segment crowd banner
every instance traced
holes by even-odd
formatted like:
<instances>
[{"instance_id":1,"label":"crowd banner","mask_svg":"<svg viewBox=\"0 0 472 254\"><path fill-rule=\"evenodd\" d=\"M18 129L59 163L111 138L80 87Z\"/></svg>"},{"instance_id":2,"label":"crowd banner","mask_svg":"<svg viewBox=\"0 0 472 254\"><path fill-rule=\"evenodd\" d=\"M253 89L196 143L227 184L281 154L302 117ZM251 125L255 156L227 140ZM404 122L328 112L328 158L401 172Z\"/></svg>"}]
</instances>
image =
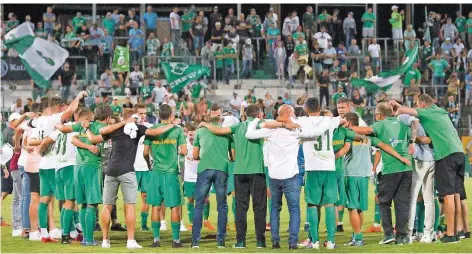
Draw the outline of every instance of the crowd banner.
<instances>
[{"instance_id":1,"label":"crowd banner","mask_svg":"<svg viewBox=\"0 0 472 254\"><path fill-rule=\"evenodd\" d=\"M4 80L14 80L16 81L21 80L26 80L30 79L30 77L23 64L20 58L18 57L6 57L1 59L1 79Z\"/></svg>"},{"instance_id":2,"label":"crowd banner","mask_svg":"<svg viewBox=\"0 0 472 254\"><path fill-rule=\"evenodd\" d=\"M36 38L29 24L24 23L12 30L5 36L5 46L9 49L13 48L14 50L18 52L24 67L36 84L40 87L45 88L49 86L49 81L55 73L63 64L69 55L68 51L56 44L40 38Z\"/></svg>"},{"instance_id":3,"label":"crowd banner","mask_svg":"<svg viewBox=\"0 0 472 254\"><path fill-rule=\"evenodd\" d=\"M173 93L176 93L180 91L194 80L198 80L205 76L210 76L210 71L209 67L204 66L200 65L189 65L185 63L171 62L169 63L162 63L162 67L164 72L167 79L168 84L171 88Z\"/></svg>"},{"instance_id":4,"label":"crowd banner","mask_svg":"<svg viewBox=\"0 0 472 254\"><path fill-rule=\"evenodd\" d=\"M124 47L116 45L118 46L115 47L112 67L112 71L115 72L127 72L130 70L129 57L129 47Z\"/></svg>"}]
</instances>

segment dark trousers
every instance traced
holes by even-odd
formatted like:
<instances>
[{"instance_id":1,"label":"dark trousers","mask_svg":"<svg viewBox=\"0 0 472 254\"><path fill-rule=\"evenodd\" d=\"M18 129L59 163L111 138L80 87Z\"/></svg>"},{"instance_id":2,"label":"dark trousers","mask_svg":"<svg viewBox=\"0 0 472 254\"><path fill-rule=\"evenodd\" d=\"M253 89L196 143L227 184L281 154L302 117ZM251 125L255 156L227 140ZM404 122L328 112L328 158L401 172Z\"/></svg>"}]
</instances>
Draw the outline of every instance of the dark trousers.
<instances>
[{"instance_id":1,"label":"dark trousers","mask_svg":"<svg viewBox=\"0 0 472 254\"><path fill-rule=\"evenodd\" d=\"M379 181L378 187L379 191L378 197L382 221L382 225L385 235L393 235L393 230L391 208L392 199L394 202L395 216L396 225L395 225L397 236L406 237L408 222L410 214L410 199L411 195L410 192L412 181L412 170L407 172L403 172L384 175L381 172L378 177Z\"/></svg>"},{"instance_id":2,"label":"dark trousers","mask_svg":"<svg viewBox=\"0 0 472 254\"><path fill-rule=\"evenodd\" d=\"M244 241L245 243L247 230L247 214L249 206L250 197L252 197L252 201L254 216L256 239L258 241L265 242L265 222L267 210L267 190L265 174L235 174L234 178L236 205L236 227L237 233L236 237L238 242Z\"/></svg>"},{"instance_id":3,"label":"dark trousers","mask_svg":"<svg viewBox=\"0 0 472 254\"><path fill-rule=\"evenodd\" d=\"M329 94L329 88L327 87L320 87L319 94L319 98L320 106L322 105L323 99L324 97L326 100L326 104L328 108L329 106L329 99L330 101Z\"/></svg>"}]
</instances>

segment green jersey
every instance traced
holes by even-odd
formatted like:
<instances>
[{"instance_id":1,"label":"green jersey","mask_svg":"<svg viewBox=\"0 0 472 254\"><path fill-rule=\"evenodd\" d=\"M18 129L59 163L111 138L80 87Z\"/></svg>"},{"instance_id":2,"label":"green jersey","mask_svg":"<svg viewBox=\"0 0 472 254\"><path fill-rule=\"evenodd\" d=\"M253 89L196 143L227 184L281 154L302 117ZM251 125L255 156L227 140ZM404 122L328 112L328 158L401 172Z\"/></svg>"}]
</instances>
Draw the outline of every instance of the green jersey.
<instances>
[{"instance_id":1,"label":"green jersey","mask_svg":"<svg viewBox=\"0 0 472 254\"><path fill-rule=\"evenodd\" d=\"M192 25L193 17L192 15L188 14L187 15L183 15L181 18L182 22L182 32L189 32L190 29Z\"/></svg>"},{"instance_id":2,"label":"green jersey","mask_svg":"<svg viewBox=\"0 0 472 254\"><path fill-rule=\"evenodd\" d=\"M253 25L253 37L256 38L262 37L262 29L263 25L261 24L257 24Z\"/></svg>"},{"instance_id":3,"label":"green jersey","mask_svg":"<svg viewBox=\"0 0 472 254\"><path fill-rule=\"evenodd\" d=\"M123 109L122 108L120 105L110 104L110 108L111 108L115 116L119 116L122 112Z\"/></svg>"},{"instance_id":4,"label":"green jersey","mask_svg":"<svg viewBox=\"0 0 472 254\"><path fill-rule=\"evenodd\" d=\"M328 14L324 14L322 13L318 15L318 21L323 22L327 22L327 19L331 16Z\"/></svg>"},{"instance_id":5,"label":"green jersey","mask_svg":"<svg viewBox=\"0 0 472 254\"><path fill-rule=\"evenodd\" d=\"M434 50L433 47L429 46L429 47L422 46L424 47L421 47L421 58L423 61L427 61L426 59L434 54Z\"/></svg>"},{"instance_id":6,"label":"green jersey","mask_svg":"<svg viewBox=\"0 0 472 254\"><path fill-rule=\"evenodd\" d=\"M77 147L76 165L81 166L90 166L94 167L98 169L101 165L101 161L102 159L101 155L103 147L103 142L96 144L99 151L97 154L93 153L87 149ZM92 144L85 134L86 130L82 127L80 123L75 123L77 124L72 125L72 130L79 133L79 140L87 144ZM90 131L95 135L100 135L99 130L108 124L97 122L99 121L95 121L90 124Z\"/></svg>"},{"instance_id":7,"label":"green jersey","mask_svg":"<svg viewBox=\"0 0 472 254\"><path fill-rule=\"evenodd\" d=\"M363 23L363 27L366 28L373 28L374 26L374 22L376 19L375 14L373 13L366 12L362 15L361 19Z\"/></svg>"},{"instance_id":8,"label":"green jersey","mask_svg":"<svg viewBox=\"0 0 472 254\"><path fill-rule=\"evenodd\" d=\"M404 16L397 12L392 12L390 22L392 26L393 29L402 29L402 21L404 20Z\"/></svg>"},{"instance_id":9,"label":"green jersey","mask_svg":"<svg viewBox=\"0 0 472 254\"><path fill-rule=\"evenodd\" d=\"M455 23L456 29L457 27L458 32L465 32L465 28L466 18L462 16L463 17L460 17L456 18Z\"/></svg>"},{"instance_id":10,"label":"green jersey","mask_svg":"<svg viewBox=\"0 0 472 254\"><path fill-rule=\"evenodd\" d=\"M337 104L338 99L343 98L347 98L347 95L343 92L339 93L337 92L333 94L332 98L334 103Z\"/></svg>"},{"instance_id":11,"label":"green jersey","mask_svg":"<svg viewBox=\"0 0 472 254\"><path fill-rule=\"evenodd\" d=\"M218 51L214 52L214 53L216 64L216 68L218 69L222 69L223 67L223 57L224 55L222 51Z\"/></svg>"},{"instance_id":12,"label":"green jersey","mask_svg":"<svg viewBox=\"0 0 472 254\"><path fill-rule=\"evenodd\" d=\"M306 12L303 16L302 19L303 24L302 22L304 28L308 29L312 29L314 25L315 20L315 16L313 12L311 13Z\"/></svg>"},{"instance_id":13,"label":"green jersey","mask_svg":"<svg viewBox=\"0 0 472 254\"><path fill-rule=\"evenodd\" d=\"M160 136L146 136L144 142L144 146L150 146L150 153L154 162L152 170L156 170L160 173L169 174L179 174L178 159L178 152L179 146L186 144L186 140L182 129L178 127L175 127ZM160 123L150 128L154 129L167 125Z\"/></svg>"},{"instance_id":14,"label":"green jersey","mask_svg":"<svg viewBox=\"0 0 472 254\"><path fill-rule=\"evenodd\" d=\"M257 99L256 100L256 96L251 96L251 101L252 103L256 103ZM244 96L244 101L247 101L248 97L248 95Z\"/></svg>"},{"instance_id":15,"label":"green jersey","mask_svg":"<svg viewBox=\"0 0 472 254\"><path fill-rule=\"evenodd\" d=\"M305 39L305 33L301 32L297 32L292 35L294 36L292 36L294 41L298 41L298 39L300 36L304 38L302 39Z\"/></svg>"},{"instance_id":16,"label":"green jersey","mask_svg":"<svg viewBox=\"0 0 472 254\"><path fill-rule=\"evenodd\" d=\"M388 144L394 148L400 155L406 158L411 159L411 157L408 153L408 141L411 135L411 131L409 127L405 124L401 122L395 117L388 117L384 119L375 123L371 126L374 131L374 135L378 137L382 142ZM403 172L412 170L411 167L403 163L389 154L382 150L381 152L383 165L382 170L383 175L389 174Z\"/></svg>"},{"instance_id":17,"label":"green jersey","mask_svg":"<svg viewBox=\"0 0 472 254\"><path fill-rule=\"evenodd\" d=\"M235 145L235 150L237 154L235 163L234 174L264 174L263 147L263 139L249 140L245 137L249 123L253 121L255 118L248 117L246 121L230 126L231 132L232 132Z\"/></svg>"},{"instance_id":18,"label":"green jersey","mask_svg":"<svg viewBox=\"0 0 472 254\"><path fill-rule=\"evenodd\" d=\"M412 79L416 79L415 80L417 84L421 79L421 74L419 70L417 69L413 70L412 68L405 73L405 76L403 84L406 87L410 87L411 81Z\"/></svg>"},{"instance_id":19,"label":"green jersey","mask_svg":"<svg viewBox=\"0 0 472 254\"><path fill-rule=\"evenodd\" d=\"M371 175L372 166L371 157L372 151L371 146L376 146L382 142L376 137L367 137L360 141L356 141L349 139L346 141L351 143L351 147L349 151L345 156L344 165L345 176L368 177Z\"/></svg>"},{"instance_id":20,"label":"green jersey","mask_svg":"<svg viewBox=\"0 0 472 254\"><path fill-rule=\"evenodd\" d=\"M434 59L436 60L431 61L430 65L432 66L433 72L433 76L444 77L445 75L445 69L450 66L449 65L447 61L443 59L438 59L440 60Z\"/></svg>"},{"instance_id":21,"label":"green jersey","mask_svg":"<svg viewBox=\"0 0 472 254\"><path fill-rule=\"evenodd\" d=\"M155 107L154 103L147 103L146 106L146 115L150 117L154 115Z\"/></svg>"},{"instance_id":22,"label":"green jersey","mask_svg":"<svg viewBox=\"0 0 472 254\"><path fill-rule=\"evenodd\" d=\"M295 46L294 51L296 51L300 57L301 56L306 55L308 51L308 48L306 44L299 44Z\"/></svg>"},{"instance_id":23,"label":"green jersey","mask_svg":"<svg viewBox=\"0 0 472 254\"><path fill-rule=\"evenodd\" d=\"M206 84L202 82L198 82L193 86L191 96L193 99L197 99L200 98L200 95L202 88L205 89L207 88L207 86Z\"/></svg>"},{"instance_id":24,"label":"green jersey","mask_svg":"<svg viewBox=\"0 0 472 254\"><path fill-rule=\"evenodd\" d=\"M332 142L333 146L333 150L335 153L339 151L344 146L346 139L353 139L356 135L356 133L343 127L339 127L341 128L336 128L333 133L333 137ZM344 156L340 157L335 160L336 171L342 172L343 170L343 166Z\"/></svg>"},{"instance_id":25,"label":"green jersey","mask_svg":"<svg viewBox=\"0 0 472 254\"><path fill-rule=\"evenodd\" d=\"M104 19L103 23L103 27L108 30L109 34L112 35L114 34L115 28L115 23L113 19Z\"/></svg>"},{"instance_id":26,"label":"green jersey","mask_svg":"<svg viewBox=\"0 0 472 254\"><path fill-rule=\"evenodd\" d=\"M144 101L152 96L152 88L148 85L143 85L140 89L140 93L142 101Z\"/></svg>"},{"instance_id":27,"label":"green jersey","mask_svg":"<svg viewBox=\"0 0 472 254\"><path fill-rule=\"evenodd\" d=\"M224 59L224 63L229 65L233 64L233 63L235 56L236 53L234 48L232 47L225 47L223 50Z\"/></svg>"},{"instance_id":28,"label":"green jersey","mask_svg":"<svg viewBox=\"0 0 472 254\"><path fill-rule=\"evenodd\" d=\"M113 87L114 95L115 96L124 96L126 95L125 91L126 85L124 84L119 85L121 86L115 86Z\"/></svg>"},{"instance_id":29,"label":"green jersey","mask_svg":"<svg viewBox=\"0 0 472 254\"><path fill-rule=\"evenodd\" d=\"M228 154L231 150L231 139L230 135L216 135L212 133L206 128L201 128L196 131L196 133L193 146L199 148L200 157L200 161L198 164L198 173L200 173L207 169L212 169L219 170L223 172L228 173L229 160Z\"/></svg>"},{"instance_id":30,"label":"green jersey","mask_svg":"<svg viewBox=\"0 0 472 254\"><path fill-rule=\"evenodd\" d=\"M14 28L18 26L19 26L19 21L17 20L9 20L8 22L7 20L6 32L8 32Z\"/></svg>"},{"instance_id":31,"label":"green jersey","mask_svg":"<svg viewBox=\"0 0 472 254\"><path fill-rule=\"evenodd\" d=\"M74 30L77 28L87 24L87 21L84 16L78 17L77 16L72 19L72 24L74 28Z\"/></svg>"},{"instance_id":32,"label":"green jersey","mask_svg":"<svg viewBox=\"0 0 472 254\"><path fill-rule=\"evenodd\" d=\"M468 18L470 19L467 19L466 23L467 31L468 34L472 34L472 18Z\"/></svg>"},{"instance_id":33,"label":"green jersey","mask_svg":"<svg viewBox=\"0 0 472 254\"><path fill-rule=\"evenodd\" d=\"M432 107L420 109L416 109L418 114L418 118L426 133L431 138L434 149L434 158L436 161L440 160L449 155L455 153L463 153L464 151L462 144L457 131L454 127L448 115L447 111L435 105L430 106Z\"/></svg>"}]
</instances>

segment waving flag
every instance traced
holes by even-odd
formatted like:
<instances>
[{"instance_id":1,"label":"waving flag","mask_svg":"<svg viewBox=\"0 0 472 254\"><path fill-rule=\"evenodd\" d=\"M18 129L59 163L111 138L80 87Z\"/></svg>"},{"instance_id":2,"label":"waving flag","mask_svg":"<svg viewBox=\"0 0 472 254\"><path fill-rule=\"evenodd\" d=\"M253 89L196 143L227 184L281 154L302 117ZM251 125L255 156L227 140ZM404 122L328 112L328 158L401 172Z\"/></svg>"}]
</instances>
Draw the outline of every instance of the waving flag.
<instances>
[{"instance_id":1,"label":"waving flag","mask_svg":"<svg viewBox=\"0 0 472 254\"><path fill-rule=\"evenodd\" d=\"M5 47L15 49L18 53L25 68L35 83L40 87L47 88L50 84L49 80L54 74L63 64L69 55L68 51L56 44L35 36L29 24L25 23L22 24L5 35Z\"/></svg>"},{"instance_id":2,"label":"waving flag","mask_svg":"<svg viewBox=\"0 0 472 254\"><path fill-rule=\"evenodd\" d=\"M382 72L377 75L367 79L353 79L351 83L353 87L364 87L367 92L375 92L379 89L385 91L389 90L394 83L400 80L401 76L407 71L408 71L415 62L416 58L417 60L419 46L417 41L415 43L415 47L411 50L406 52L406 58L404 62L398 67L389 71Z\"/></svg>"},{"instance_id":3,"label":"waving flag","mask_svg":"<svg viewBox=\"0 0 472 254\"><path fill-rule=\"evenodd\" d=\"M189 65L185 63L174 63L162 63L162 67L168 82L168 84L171 88L173 93L176 93L180 91L192 81L201 79L204 76L210 76L210 70L208 67L200 65Z\"/></svg>"}]
</instances>

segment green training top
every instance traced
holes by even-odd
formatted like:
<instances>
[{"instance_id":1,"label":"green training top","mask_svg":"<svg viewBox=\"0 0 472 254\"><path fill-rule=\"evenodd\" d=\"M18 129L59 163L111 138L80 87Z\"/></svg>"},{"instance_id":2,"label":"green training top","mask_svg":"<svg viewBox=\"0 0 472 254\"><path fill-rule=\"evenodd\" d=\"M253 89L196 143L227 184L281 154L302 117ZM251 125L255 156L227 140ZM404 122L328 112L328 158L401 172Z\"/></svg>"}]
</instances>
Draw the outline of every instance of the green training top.
<instances>
[{"instance_id":1,"label":"green training top","mask_svg":"<svg viewBox=\"0 0 472 254\"><path fill-rule=\"evenodd\" d=\"M234 174L264 174L263 147L263 139L249 140L245 137L249 123L255 119L249 116L245 122L241 122L230 127L233 137L235 145L236 159L235 163Z\"/></svg>"},{"instance_id":2,"label":"green training top","mask_svg":"<svg viewBox=\"0 0 472 254\"><path fill-rule=\"evenodd\" d=\"M179 174L178 159L178 150L179 146L186 144L186 140L182 129L178 127L175 127L160 136L146 136L144 141L144 145L150 146L151 150L150 153L153 159L153 165L152 169L165 174ZM155 125L150 129L154 129L167 125L160 123Z\"/></svg>"},{"instance_id":3,"label":"green training top","mask_svg":"<svg viewBox=\"0 0 472 254\"><path fill-rule=\"evenodd\" d=\"M383 120L377 122L370 126L374 129L374 135L378 137L382 142L388 144L394 148L400 155L408 159L411 159L411 157L408 153L408 141L411 135L411 131L409 127L403 123L399 121L396 117L388 117ZM411 167L403 163L389 154L382 150L381 152L383 165L382 170L383 175L389 174L403 172L412 170Z\"/></svg>"},{"instance_id":4,"label":"green training top","mask_svg":"<svg viewBox=\"0 0 472 254\"><path fill-rule=\"evenodd\" d=\"M198 173L200 173L207 169L219 170L223 172L228 173L229 160L228 154L231 150L231 139L230 135L223 135L219 136L212 133L206 128L201 128L196 131L196 135L194 139L194 147L200 148L200 161L198 165Z\"/></svg>"},{"instance_id":5,"label":"green training top","mask_svg":"<svg viewBox=\"0 0 472 254\"><path fill-rule=\"evenodd\" d=\"M341 128L336 128L333 133L333 140L332 138L333 149L335 153L339 151L344 146L346 139L353 139L356 135L356 133L351 130L347 129L343 127L339 127ZM343 157L337 158L335 161L336 171L341 172L343 172L343 167L344 155Z\"/></svg>"},{"instance_id":6,"label":"green training top","mask_svg":"<svg viewBox=\"0 0 472 254\"><path fill-rule=\"evenodd\" d=\"M79 166L88 166L93 167L98 169L101 165L101 161L102 159L101 154L103 147L103 142L96 144L99 150L97 154L92 153L87 149L77 147L77 151L76 164ZM87 144L92 144L85 134L85 130L80 123L75 123L77 124L72 125L72 130L75 132L79 132L79 140ZM90 131L95 135L100 135L99 130L107 125L107 124L102 123L95 121L90 124Z\"/></svg>"},{"instance_id":7,"label":"green training top","mask_svg":"<svg viewBox=\"0 0 472 254\"><path fill-rule=\"evenodd\" d=\"M362 15L361 19L363 22L363 27L366 28L373 28L374 26L374 22L372 22L376 20L376 18L374 13L370 13L366 12Z\"/></svg>"}]
</instances>

